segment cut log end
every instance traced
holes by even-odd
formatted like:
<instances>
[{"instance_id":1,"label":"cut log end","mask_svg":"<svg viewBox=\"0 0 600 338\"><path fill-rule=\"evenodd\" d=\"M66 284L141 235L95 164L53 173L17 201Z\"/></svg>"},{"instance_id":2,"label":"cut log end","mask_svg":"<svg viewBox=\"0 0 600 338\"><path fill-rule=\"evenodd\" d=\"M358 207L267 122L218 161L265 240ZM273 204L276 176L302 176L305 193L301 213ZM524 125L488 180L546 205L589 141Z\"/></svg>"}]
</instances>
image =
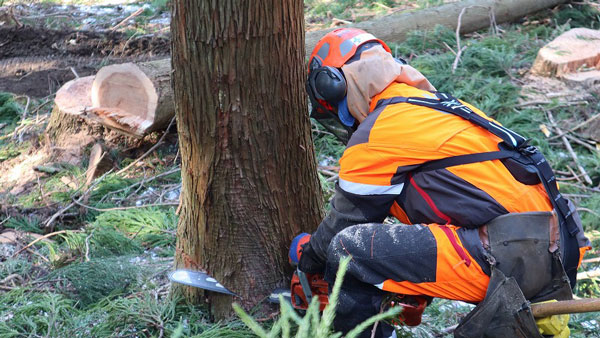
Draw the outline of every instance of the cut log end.
<instances>
[{"instance_id":1,"label":"cut log end","mask_svg":"<svg viewBox=\"0 0 600 338\"><path fill-rule=\"evenodd\" d=\"M55 99L55 103L61 112L67 114L78 115L82 113L87 109L93 105L89 94L91 89L94 76L88 76L75 79L68 82L57 91Z\"/></svg>"},{"instance_id":2,"label":"cut log end","mask_svg":"<svg viewBox=\"0 0 600 338\"><path fill-rule=\"evenodd\" d=\"M113 110L123 112L133 117L144 120L153 121L158 101L158 97L156 89L154 85L147 75L136 65L132 63L126 63L104 67L98 72L93 83L91 95L92 103L94 107L101 107L106 110Z\"/></svg>"}]
</instances>

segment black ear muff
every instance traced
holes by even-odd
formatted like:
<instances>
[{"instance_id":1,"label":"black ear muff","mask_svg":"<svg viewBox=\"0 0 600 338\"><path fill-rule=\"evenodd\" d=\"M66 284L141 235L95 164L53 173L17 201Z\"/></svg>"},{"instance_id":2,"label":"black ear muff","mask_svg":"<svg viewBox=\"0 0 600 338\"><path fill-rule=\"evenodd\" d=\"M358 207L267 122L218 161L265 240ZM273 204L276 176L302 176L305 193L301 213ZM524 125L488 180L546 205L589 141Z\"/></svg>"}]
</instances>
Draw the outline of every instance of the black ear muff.
<instances>
[{"instance_id":1,"label":"black ear muff","mask_svg":"<svg viewBox=\"0 0 600 338\"><path fill-rule=\"evenodd\" d=\"M326 101L331 104L336 104L344 98L346 94L346 81L341 71L335 67L325 66L311 70L308 81L311 88L316 98L322 100Z\"/></svg>"}]
</instances>

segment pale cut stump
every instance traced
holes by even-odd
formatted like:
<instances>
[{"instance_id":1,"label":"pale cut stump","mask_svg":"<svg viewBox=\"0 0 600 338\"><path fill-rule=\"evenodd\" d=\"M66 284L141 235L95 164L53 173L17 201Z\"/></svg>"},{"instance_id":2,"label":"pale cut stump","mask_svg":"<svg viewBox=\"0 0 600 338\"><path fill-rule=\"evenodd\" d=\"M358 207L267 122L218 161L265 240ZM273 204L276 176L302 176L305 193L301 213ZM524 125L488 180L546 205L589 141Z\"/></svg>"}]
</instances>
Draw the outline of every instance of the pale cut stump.
<instances>
[{"instance_id":1,"label":"pale cut stump","mask_svg":"<svg viewBox=\"0 0 600 338\"><path fill-rule=\"evenodd\" d=\"M129 137L141 138L153 131L166 127L174 114L173 92L170 83L170 58L148 62L135 64L129 63L107 66L100 69L96 76L92 76L74 79L68 82L59 89L55 99L56 107L47 130L51 137L56 137L71 129L81 129L77 125L84 123L92 125L99 124L115 130Z\"/></svg>"},{"instance_id":2,"label":"pale cut stump","mask_svg":"<svg viewBox=\"0 0 600 338\"><path fill-rule=\"evenodd\" d=\"M588 92L600 92L600 30L596 30L584 28L575 28L564 33L542 48L539 51L533 66L531 70L532 74L547 77L555 77L563 81L565 87L572 88L581 88L581 91ZM600 141L600 119L590 120L590 122L581 132L582 136L592 139L596 141Z\"/></svg>"},{"instance_id":3,"label":"pale cut stump","mask_svg":"<svg viewBox=\"0 0 600 338\"><path fill-rule=\"evenodd\" d=\"M545 46L539 51L533 66L531 70L533 74L549 77L556 77L581 84L591 85L600 81L600 31L584 28L575 28L564 33Z\"/></svg>"}]
</instances>

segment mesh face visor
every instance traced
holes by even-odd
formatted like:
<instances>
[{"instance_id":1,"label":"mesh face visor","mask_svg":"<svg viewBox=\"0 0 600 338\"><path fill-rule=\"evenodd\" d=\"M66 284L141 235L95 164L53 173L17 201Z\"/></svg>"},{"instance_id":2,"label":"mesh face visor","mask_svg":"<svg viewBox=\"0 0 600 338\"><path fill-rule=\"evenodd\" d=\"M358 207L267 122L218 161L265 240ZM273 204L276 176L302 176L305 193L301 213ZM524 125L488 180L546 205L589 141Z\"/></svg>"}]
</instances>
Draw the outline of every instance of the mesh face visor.
<instances>
[{"instance_id":1,"label":"mesh face visor","mask_svg":"<svg viewBox=\"0 0 600 338\"><path fill-rule=\"evenodd\" d=\"M345 145L347 144L354 130L353 128L343 125L334 112L328 111L324 114L318 113L314 115L314 108L312 108L313 114L312 112L310 116L314 118L326 131L330 133L334 136L341 142ZM312 106L312 99L311 104Z\"/></svg>"}]
</instances>

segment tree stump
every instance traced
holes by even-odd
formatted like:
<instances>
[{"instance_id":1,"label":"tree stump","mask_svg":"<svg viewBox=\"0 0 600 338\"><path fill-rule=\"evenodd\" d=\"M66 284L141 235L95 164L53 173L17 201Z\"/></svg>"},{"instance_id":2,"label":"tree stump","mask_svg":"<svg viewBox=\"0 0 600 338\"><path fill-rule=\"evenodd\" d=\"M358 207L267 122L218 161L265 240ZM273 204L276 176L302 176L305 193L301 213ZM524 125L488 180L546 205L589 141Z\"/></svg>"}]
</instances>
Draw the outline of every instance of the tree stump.
<instances>
[{"instance_id":1,"label":"tree stump","mask_svg":"<svg viewBox=\"0 0 600 338\"><path fill-rule=\"evenodd\" d=\"M56 95L54 108L51 114L49 122L46 128L46 134L52 146L53 151L49 160L79 165L85 149L92 143L101 142L106 144L110 147L122 148L139 146L142 142L141 138L132 137L104 126L98 121L88 118L88 111L91 107L91 100L90 91L93 80L93 76L74 79L68 82L60 88Z\"/></svg>"},{"instance_id":2,"label":"tree stump","mask_svg":"<svg viewBox=\"0 0 600 338\"><path fill-rule=\"evenodd\" d=\"M584 28L576 28L562 34L539 51L533 66L531 70L533 74L550 77L557 77L570 81L590 85L600 81L600 31Z\"/></svg>"}]
</instances>

